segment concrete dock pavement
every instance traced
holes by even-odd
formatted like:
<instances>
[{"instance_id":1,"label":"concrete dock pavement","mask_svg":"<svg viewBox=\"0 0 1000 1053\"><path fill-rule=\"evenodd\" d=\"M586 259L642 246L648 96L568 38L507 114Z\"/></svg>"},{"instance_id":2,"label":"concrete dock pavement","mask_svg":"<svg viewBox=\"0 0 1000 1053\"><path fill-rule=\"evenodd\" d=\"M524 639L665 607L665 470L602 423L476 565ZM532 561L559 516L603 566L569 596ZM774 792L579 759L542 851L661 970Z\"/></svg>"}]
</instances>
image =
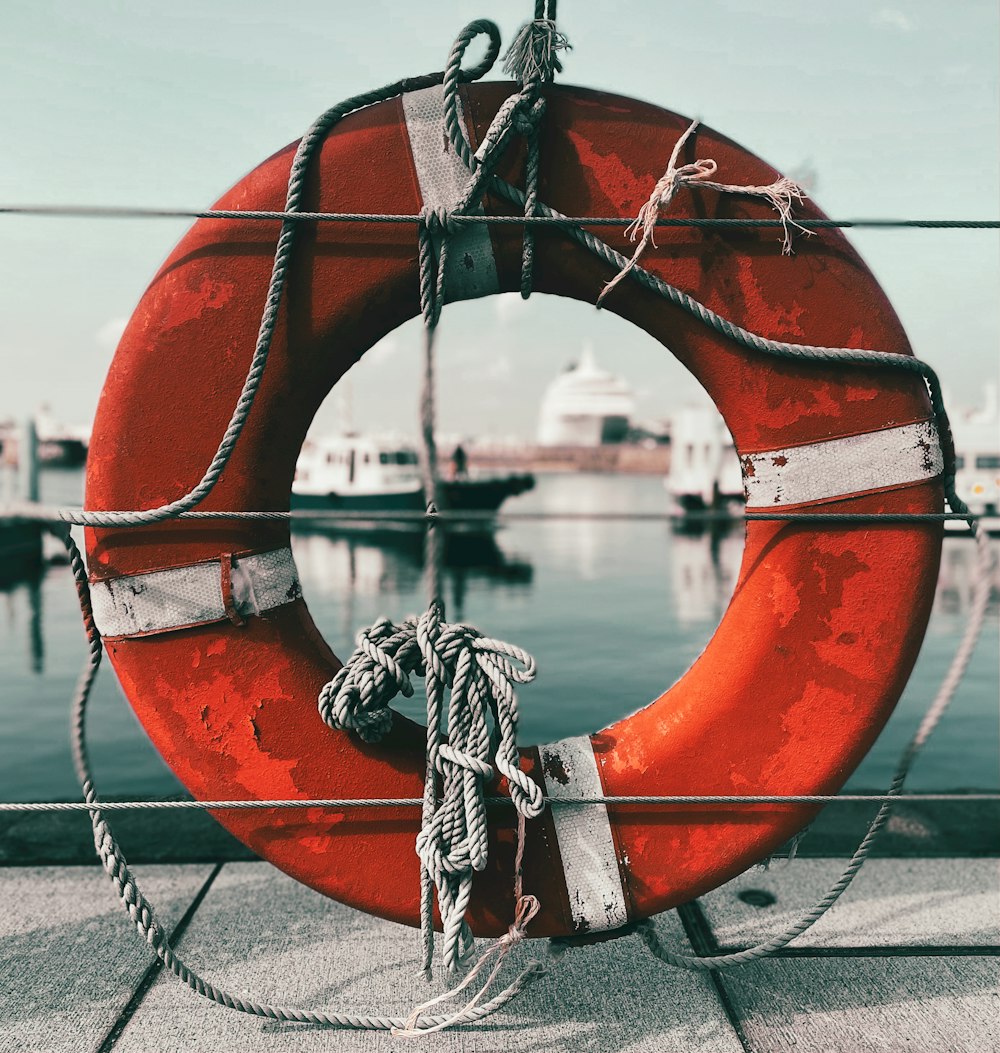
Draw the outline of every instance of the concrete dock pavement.
<instances>
[{"instance_id":1,"label":"concrete dock pavement","mask_svg":"<svg viewBox=\"0 0 1000 1053\"><path fill-rule=\"evenodd\" d=\"M838 906L806 935L772 960L712 975L683 972L656 962L634 936L548 958L541 942L518 946L503 974L510 976L532 956L550 961L550 972L489 1020L416 1041L436 1051L701 1051L747 1053L774 1051L984 1051L999 1048L1000 876L995 858L909 859L872 859ZM102 870L83 865L0 868L0 1050L79 1051L350 1051L398 1049L404 1041L382 1033L356 1033L255 1019L209 1003L166 974L130 925ZM183 957L215 984L262 1001L351 1012L402 1015L446 985L441 972L430 987L418 974L419 938L412 929L377 920L330 901L258 861L138 866L136 874ZM661 937L668 946L700 953L742 947L775 932L826 889L844 865L841 859L811 858L754 870L696 902L657 919Z\"/></svg>"}]
</instances>

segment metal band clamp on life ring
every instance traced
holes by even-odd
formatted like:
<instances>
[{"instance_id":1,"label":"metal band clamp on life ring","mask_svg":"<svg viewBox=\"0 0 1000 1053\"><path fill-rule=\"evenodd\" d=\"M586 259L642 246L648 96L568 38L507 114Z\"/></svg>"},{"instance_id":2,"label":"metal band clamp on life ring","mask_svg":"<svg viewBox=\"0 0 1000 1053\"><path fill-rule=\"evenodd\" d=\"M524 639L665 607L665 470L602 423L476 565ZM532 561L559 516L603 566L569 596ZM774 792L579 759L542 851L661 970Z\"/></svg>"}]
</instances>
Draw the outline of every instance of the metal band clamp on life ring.
<instances>
[{"instance_id":1,"label":"metal band clamp on life ring","mask_svg":"<svg viewBox=\"0 0 1000 1053\"><path fill-rule=\"evenodd\" d=\"M711 642L686 675L650 704L601 732L525 750L524 765L551 798L669 794L803 794L836 792L874 740L906 683L930 615L941 531L931 523L819 524L804 522L748 522L742 569L732 602ZM376 747L324 726L316 710L316 694L340 664L311 622L291 557L287 523L191 520L87 532L95 611L123 689L155 745L190 792L200 799L412 798L422 793L424 730L400 716ZM655 336L700 380L724 416L742 459L749 508L923 513L942 509L941 452L922 382L897 370L776 360L746 351L632 281L621 286L606 306ZM246 375L271 266L277 224L203 219L191 228L148 287L119 346L101 397L88 466L88 508L151 508L188 492L214 452ZM418 313L416 238L404 225L326 222L301 228L267 371L240 444L203 509L286 509L296 458L310 421L331 386L378 339ZM757 804L659 807L632 805L553 807L528 826L524 881L543 903L530 935L572 934L614 928L696 897L766 856L812 818L806 806ZM642 264L746 329L788 341L911 353L900 324L875 280L839 232L827 229L800 241L789 259L769 229L666 228ZM413 924L418 922L417 810L358 808L219 813L218 820L255 851L304 883L371 913ZM632 215L645 201L687 120L642 102L577 88L546 87L547 115L541 130L541 198L567 215ZM442 89L430 88L350 114L332 131L314 165L309 207L319 211L410 214L457 201L468 175L441 140ZM447 285L451 300L515 290L519 286L520 230L468 223L453 235ZM552 229L536 232L534 287L592 304L611 271ZM488 869L477 877L468 920L479 935L502 933L512 917L513 810L496 809ZM220 209L281 209L293 146L266 160L221 199ZM771 167L704 126L689 147L715 159L732 182L762 185L775 179ZM766 204L693 190L676 198L674 215L768 217ZM463 87L462 116L475 148L511 87L504 83ZM522 177L523 155L511 147L498 172L515 184ZM599 235L625 251L623 235L600 227ZM487 210L511 211L488 197ZM821 215L806 204L802 220Z\"/></svg>"}]
</instances>

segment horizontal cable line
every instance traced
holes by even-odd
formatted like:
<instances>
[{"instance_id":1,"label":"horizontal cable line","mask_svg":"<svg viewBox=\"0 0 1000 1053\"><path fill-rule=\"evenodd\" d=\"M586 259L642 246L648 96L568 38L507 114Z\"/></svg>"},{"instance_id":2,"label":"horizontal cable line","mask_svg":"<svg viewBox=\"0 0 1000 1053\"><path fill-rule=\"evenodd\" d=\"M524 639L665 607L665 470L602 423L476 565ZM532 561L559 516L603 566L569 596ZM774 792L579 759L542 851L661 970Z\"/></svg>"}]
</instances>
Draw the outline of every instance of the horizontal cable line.
<instances>
[{"instance_id":1,"label":"horizontal cable line","mask_svg":"<svg viewBox=\"0 0 1000 1053\"><path fill-rule=\"evenodd\" d=\"M780 521L806 520L824 522L937 522L977 520L994 517L985 513L840 513L807 511L722 513L706 512L681 513L629 511L514 511L508 512L452 511L442 509L434 511L405 510L355 511L321 510L268 511L230 510L211 511L195 510L180 513L171 518L187 520L243 520L321 522L406 522L439 521L486 523L499 521L584 520L607 521L670 521L694 523L730 522L743 520ZM34 522L72 524L84 516L132 514L133 510L33 509L22 505L0 510L0 517Z\"/></svg>"},{"instance_id":2,"label":"horizontal cable line","mask_svg":"<svg viewBox=\"0 0 1000 1053\"><path fill-rule=\"evenodd\" d=\"M1000 802L1000 793L938 794L912 794L874 794L814 795L684 795L587 796L571 799L542 797L547 804L557 806L604 805L664 805L719 804L749 805L764 804L802 804L912 802ZM100 801L96 806L104 811L151 810L244 810L322 808L341 809L371 807L418 807L424 804L423 798L379 798L373 799L248 800L212 801L188 800L166 801ZM0 812L63 812L90 811L95 806L82 801L66 802L0 802ZM484 800L491 805L512 805L510 797L489 797Z\"/></svg>"},{"instance_id":3,"label":"horizontal cable line","mask_svg":"<svg viewBox=\"0 0 1000 1053\"><path fill-rule=\"evenodd\" d=\"M959 513L833 513L811 512L765 512L759 513L749 512L741 514L740 518L750 521L756 520L769 521L790 521L801 519L824 522L937 522L977 520L987 518L986 514L972 513L967 514Z\"/></svg>"},{"instance_id":4,"label":"horizontal cable line","mask_svg":"<svg viewBox=\"0 0 1000 1053\"><path fill-rule=\"evenodd\" d=\"M270 221L417 224L425 218L420 214L342 213L273 210L165 209L124 206L53 205L0 205L0 214L76 218L148 219L159 218ZM804 219L803 224L814 228L999 229L1000 220L855 218L851 219ZM487 223L500 225L535 226L605 226L628 225L634 217L566 217L482 214L452 215L448 221L457 224ZM708 218L661 218L655 222L659 227L740 227L769 228L784 227L782 219Z\"/></svg>"}]
</instances>

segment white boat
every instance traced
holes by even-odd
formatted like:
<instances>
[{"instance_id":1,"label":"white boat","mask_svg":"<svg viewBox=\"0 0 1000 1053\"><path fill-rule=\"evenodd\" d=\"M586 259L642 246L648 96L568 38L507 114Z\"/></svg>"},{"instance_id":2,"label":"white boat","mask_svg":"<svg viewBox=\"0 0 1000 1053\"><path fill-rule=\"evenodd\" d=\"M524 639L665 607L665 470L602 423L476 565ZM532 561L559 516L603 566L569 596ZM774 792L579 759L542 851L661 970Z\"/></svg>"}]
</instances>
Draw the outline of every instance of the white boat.
<instances>
[{"instance_id":1,"label":"white boat","mask_svg":"<svg viewBox=\"0 0 1000 1053\"><path fill-rule=\"evenodd\" d=\"M671 439L671 462L665 485L675 504L675 511L695 517L698 512L710 511L723 515L741 511L744 500L740 462L729 432L715 408L688 406L673 416ZM983 528L990 534L1000 534L1000 422L996 386L987 385L985 407L956 415L951 424L956 454L956 491L972 512L982 517ZM952 532L965 532L965 521L948 520L945 528Z\"/></svg>"},{"instance_id":2,"label":"white boat","mask_svg":"<svg viewBox=\"0 0 1000 1053\"><path fill-rule=\"evenodd\" d=\"M418 454L412 445L396 437L378 437L344 433L305 442L298 460L292 490L292 508L298 510L334 510L353 514L372 513L372 518L346 520L342 525L362 528L423 526L419 520L389 522L378 518L378 514L422 512L426 507ZM528 473L469 477L462 464L452 461L452 478L441 480L439 496L442 507L447 510L495 513L506 498L532 489L535 477Z\"/></svg>"},{"instance_id":3,"label":"white boat","mask_svg":"<svg viewBox=\"0 0 1000 1053\"><path fill-rule=\"evenodd\" d=\"M996 384L985 386L986 404L980 409L956 416L951 423L956 455L956 491L972 512L982 517L981 524L986 531L992 534L1000 533L1000 422ZM961 531L966 529L963 521L949 521L946 525L949 530Z\"/></svg>"},{"instance_id":4,"label":"white boat","mask_svg":"<svg viewBox=\"0 0 1000 1053\"><path fill-rule=\"evenodd\" d=\"M714 512L724 515L740 512L745 499L740 462L730 434L721 416L713 406L685 406L673 415L671 429L671 460L665 486L672 499L676 511L682 513Z\"/></svg>"}]
</instances>

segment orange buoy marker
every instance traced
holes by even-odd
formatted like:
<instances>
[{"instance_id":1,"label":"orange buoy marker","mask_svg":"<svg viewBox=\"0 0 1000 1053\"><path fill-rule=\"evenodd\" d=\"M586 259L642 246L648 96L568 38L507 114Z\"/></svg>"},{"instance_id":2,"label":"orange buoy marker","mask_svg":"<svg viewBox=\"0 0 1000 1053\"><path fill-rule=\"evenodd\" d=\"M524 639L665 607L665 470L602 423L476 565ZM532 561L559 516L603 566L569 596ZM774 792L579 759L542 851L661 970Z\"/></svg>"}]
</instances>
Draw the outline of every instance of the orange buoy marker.
<instances>
[{"instance_id":1,"label":"orange buoy marker","mask_svg":"<svg viewBox=\"0 0 1000 1053\"><path fill-rule=\"evenodd\" d=\"M742 568L733 599L715 635L688 673L653 702L603 731L525 750L524 767L552 799L631 795L828 794L838 790L883 727L913 667L930 611L940 549L939 523L821 524L803 521L748 523ZM290 553L287 522L187 520L87 532L96 618L123 688L149 735L178 778L199 799L415 798L423 791L424 729L398 715L378 745L326 727L317 712L316 695L341 665L310 619ZM691 370L722 412L742 459L749 510L927 513L942 509L942 457L923 382L894 369L774 359L748 351L634 282L624 282L606 306L644 329ZM245 378L271 270L277 223L203 219L196 223L161 268L135 311L112 364L97 414L87 476L88 508L151 508L188 492L217 448ZM286 510L296 459L312 416L334 383L371 345L419 311L414 231L406 225L323 222L300 229L266 375L235 454L202 509ZM542 901L530 935L578 934L619 927L696 897L769 854L811 819L809 806L758 803L753 805L555 805L528 826L523 881ZM661 228L642 265L746 329L780 340L911 354L900 324L872 275L838 231L823 228L788 257L766 228ZM302 882L361 910L418 924L417 809L358 808L221 812L217 818L253 850ZM688 120L643 102L582 89L545 86L547 112L540 130L540 197L566 215L636 215ZM468 174L441 139L442 91L433 87L355 112L335 126L314 165L308 207L317 211L410 214L456 201ZM520 227L464 224L450 242L448 288L452 300L516 290L520 273ZM614 272L552 228L535 232L534 288L592 304ZM489 866L477 877L468 919L477 935L504 933L512 915L513 809L493 809ZM267 159L220 200L220 209L281 210L294 147ZM747 151L704 126L685 144L691 158L710 155L733 183L766 187L778 174ZM769 204L692 187L674 201L674 216L770 218ZM512 86L495 82L462 87L462 117L475 149ZM525 155L511 147L497 172L516 183ZM599 228L612 246L629 255L624 236ZM488 196L487 212L512 212ZM806 202L798 218L823 218ZM649 700L622 699L629 710Z\"/></svg>"}]
</instances>

